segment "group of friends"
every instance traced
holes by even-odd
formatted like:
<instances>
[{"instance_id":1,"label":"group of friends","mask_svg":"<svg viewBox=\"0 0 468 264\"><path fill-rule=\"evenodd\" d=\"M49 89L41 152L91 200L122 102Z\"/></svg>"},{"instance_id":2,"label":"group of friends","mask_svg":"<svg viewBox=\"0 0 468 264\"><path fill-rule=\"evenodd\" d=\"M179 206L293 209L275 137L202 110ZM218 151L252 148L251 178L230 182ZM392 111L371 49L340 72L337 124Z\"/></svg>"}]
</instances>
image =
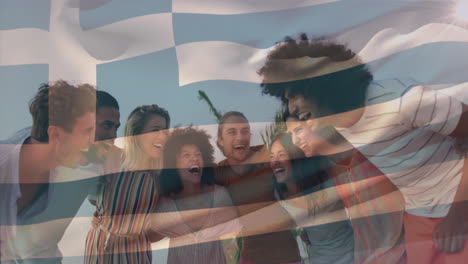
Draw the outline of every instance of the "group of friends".
<instances>
[{"instance_id":1,"label":"group of friends","mask_svg":"<svg viewBox=\"0 0 468 264\"><path fill-rule=\"evenodd\" d=\"M169 238L167 263L239 263L243 264L290 263L462 263L468 256L467 230L468 210L468 166L465 160L468 114L466 105L459 99L410 79L398 78L376 82L367 66L346 46L331 41L310 39L304 34L296 38L288 37L273 48L258 73L262 78L262 94L278 98L284 106L274 134L268 144L252 146L250 123L241 111L227 111L218 120L217 135L211 135L200 126L171 128L171 114L157 104L137 106L125 121L123 149L114 145L120 125L119 102L110 94L87 84L73 85L62 80L42 85L29 104L33 122L31 127L20 131L0 145L0 263L62 263L63 259L58 244L83 203L88 202L96 209L85 242L85 251L76 263L152 263L152 243ZM225 159L215 164L214 147L219 148ZM212 136L216 139L216 146L210 144Z\"/></svg>"}]
</instances>

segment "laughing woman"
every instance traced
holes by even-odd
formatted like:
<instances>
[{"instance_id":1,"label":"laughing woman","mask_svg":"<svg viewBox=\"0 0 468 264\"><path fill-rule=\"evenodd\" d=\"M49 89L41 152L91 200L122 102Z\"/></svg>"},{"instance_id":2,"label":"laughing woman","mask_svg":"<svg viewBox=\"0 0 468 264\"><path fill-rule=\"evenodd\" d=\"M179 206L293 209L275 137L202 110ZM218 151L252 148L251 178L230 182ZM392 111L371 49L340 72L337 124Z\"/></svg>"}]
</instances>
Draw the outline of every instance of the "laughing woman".
<instances>
[{"instance_id":1,"label":"laughing woman","mask_svg":"<svg viewBox=\"0 0 468 264\"><path fill-rule=\"evenodd\" d=\"M354 245L353 230L345 212L344 205L340 198L332 181L322 168L326 168L327 159L321 155L306 159L301 149L293 145L290 134L281 134L272 141L270 152L270 165L274 173L275 195L283 207L287 210L298 226L302 227L307 239L309 255L308 263L340 263L345 264L354 262Z\"/></svg>"},{"instance_id":2,"label":"laughing woman","mask_svg":"<svg viewBox=\"0 0 468 264\"><path fill-rule=\"evenodd\" d=\"M96 205L97 215L93 221L93 226L87 234L85 263L123 263L148 264L152 263L151 243L147 234L151 214L155 208L158 197L156 185L156 173L161 167L162 152L167 138L167 129L170 123L170 118L167 111L155 105L145 105L136 108L129 116L125 128L125 140L123 164L123 172L107 175L103 185L97 195Z\"/></svg>"},{"instance_id":3,"label":"laughing woman","mask_svg":"<svg viewBox=\"0 0 468 264\"><path fill-rule=\"evenodd\" d=\"M168 140L164 150L164 167L160 179L161 197L157 205L156 214L152 219L152 230L161 236L170 238L170 246L167 263L173 264L180 263L213 263L222 264L226 262L226 257L221 239L241 229L239 223L236 219L237 212L226 189L214 184L213 155L214 151L209 141L209 137L205 131L189 127L174 130Z\"/></svg>"}]
</instances>

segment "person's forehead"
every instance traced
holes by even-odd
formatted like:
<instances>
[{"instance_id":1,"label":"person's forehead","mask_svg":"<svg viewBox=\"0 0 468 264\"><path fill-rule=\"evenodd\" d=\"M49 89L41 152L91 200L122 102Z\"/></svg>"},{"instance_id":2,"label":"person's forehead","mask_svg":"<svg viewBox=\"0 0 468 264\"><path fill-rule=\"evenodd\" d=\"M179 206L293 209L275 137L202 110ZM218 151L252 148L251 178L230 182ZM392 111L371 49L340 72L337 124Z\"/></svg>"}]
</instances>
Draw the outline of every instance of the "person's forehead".
<instances>
[{"instance_id":1,"label":"person's forehead","mask_svg":"<svg viewBox=\"0 0 468 264\"><path fill-rule=\"evenodd\" d=\"M182 146L180 152L198 152L200 151L198 146L194 144L187 144Z\"/></svg>"},{"instance_id":2,"label":"person's forehead","mask_svg":"<svg viewBox=\"0 0 468 264\"><path fill-rule=\"evenodd\" d=\"M290 133L291 132L296 128L303 125L304 122L302 121L300 121L296 119L288 119L286 122L287 129Z\"/></svg>"},{"instance_id":3,"label":"person's forehead","mask_svg":"<svg viewBox=\"0 0 468 264\"><path fill-rule=\"evenodd\" d=\"M290 89L291 88L286 88L284 91L284 97L288 100L297 96L298 96L298 94Z\"/></svg>"},{"instance_id":4,"label":"person's forehead","mask_svg":"<svg viewBox=\"0 0 468 264\"><path fill-rule=\"evenodd\" d=\"M94 112L88 112L76 118L74 125L74 128L81 129L85 129L92 128L96 125L95 124L96 117Z\"/></svg>"},{"instance_id":5,"label":"person's forehead","mask_svg":"<svg viewBox=\"0 0 468 264\"><path fill-rule=\"evenodd\" d=\"M233 117L229 117L223 125L225 129L230 128L250 128L250 125L246 119L242 117L236 116L231 116Z\"/></svg>"},{"instance_id":6,"label":"person's forehead","mask_svg":"<svg viewBox=\"0 0 468 264\"><path fill-rule=\"evenodd\" d=\"M155 114L151 114L148 118L146 122L146 125L161 125L165 126L166 123L166 119L163 117L159 115Z\"/></svg>"},{"instance_id":7,"label":"person's forehead","mask_svg":"<svg viewBox=\"0 0 468 264\"><path fill-rule=\"evenodd\" d=\"M271 145L270 152L279 152L284 150L284 148L280 141L278 140L277 140Z\"/></svg>"},{"instance_id":8,"label":"person's forehead","mask_svg":"<svg viewBox=\"0 0 468 264\"><path fill-rule=\"evenodd\" d=\"M290 100L294 99L299 100L297 99L304 100L305 100L305 98L303 94L297 91L291 91L291 89L286 89L284 95L285 99L289 101Z\"/></svg>"}]
</instances>

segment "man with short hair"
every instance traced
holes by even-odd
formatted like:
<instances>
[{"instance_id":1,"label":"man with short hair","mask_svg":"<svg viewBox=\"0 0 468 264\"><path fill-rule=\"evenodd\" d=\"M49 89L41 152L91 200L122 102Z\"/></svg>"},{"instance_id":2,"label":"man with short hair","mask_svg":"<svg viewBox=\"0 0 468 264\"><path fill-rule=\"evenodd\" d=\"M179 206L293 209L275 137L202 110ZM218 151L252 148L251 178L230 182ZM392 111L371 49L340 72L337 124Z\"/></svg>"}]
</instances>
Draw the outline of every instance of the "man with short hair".
<instances>
[{"instance_id":1,"label":"man with short hair","mask_svg":"<svg viewBox=\"0 0 468 264\"><path fill-rule=\"evenodd\" d=\"M107 140L111 143L114 143L114 140L117 136L117 131L120 126L120 118L119 105L116 99L112 95L107 92L100 90L96 90L96 135L95 140L98 141Z\"/></svg>"},{"instance_id":2,"label":"man with short hair","mask_svg":"<svg viewBox=\"0 0 468 264\"><path fill-rule=\"evenodd\" d=\"M240 263L297 263L301 261L296 241L289 230L271 233L271 231L258 235L254 235L258 230L256 226L265 223L265 219L259 217L248 223L244 222L242 217L254 212L260 210L276 201L273 190L272 172L267 163L268 155L263 146L255 147L250 146L251 135L249 122L241 112L232 111L224 114L219 121L217 145L227 158L219 163L216 170L216 182L228 189L234 204L237 208L243 225L242 234L242 245L240 258ZM289 219L288 227L292 223L286 211L279 207L273 208L274 219Z\"/></svg>"},{"instance_id":3,"label":"man with short hair","mask_svg":"<svg viewBox=\"0 0 468 264\"><path fill-rule=\"evenodd\" d=\"M122 150L114 145L117 135L117 131L120 126L120 114L119 105L116 99L110 93L100 90L96 90L96 122L95 143L87 154L87 159L81 168L86 170L89 164L99 165L101 167L99 171L101 176L107 169L112 170L106 167L119 167L117 168L112 168L114 173L116 169L120 169L120 164L112 164L121 161L120 157L122 154ZM107 159L112 162L106 162Z\"/></svg>"},{"instance_id":4,"label":"man with short hair","mask_svg":"<svg viewBox=\"0 0 468 264\"><path fill-rule=\"evenodd\" d=\"M93 145L88 153L86 164L82 164L78 169L63 168L63 174L81 174L81 177L97 177L119 169L121 166L120 162L122 153L121 149L114 145L115 140L117 136L117 131L120 126L120 111L118 102L112 95L107 92L100 90L96 90L96 127L95 138L96 144ZM96 195L100 190L102 183L98 182L92 186L89 192L88 198L91 204L95 205L97 199Z\"/></svg>"},{"instance_id":5,"label":"man with short hair","mask_svg":"<svg viewBox=\"0 0 468 264\"><path fill-rule=\"evenodd\" d=\"M270 53L266 63L259 72L263 77L262 89L264 94L269 94L279 98L287 105L291 114L306 122L308 127L315 131L320 131L323 127L332 126L384 173L398 188L404 196L406 212L404 218L407 256L409 263L432 263L432 261L445 261L457 263L466 258L468 243L464 243L468 210L457 201L467 200L467 187L462 182L463 157L454 150L455 136L468 137L467 114L467 106L440 91L423 86L412 80L400 80L372 81L372 74L353 52L342 45L322 40L309 40L304 33L298 40L288 38ZM305 147L309 142L296 142L301 147ZM463 249L463 253L452 254Z\"/></svg>"},{"instance_id":6,"label":"man with short hair","mask_svg":"<svg viewBox=\"0 0 468 264\"><path fill-rule=\"evenodd\" d=\"M21 138L16 137L17 142L4 142L0 147L0 169L1 173L0 184L1 221L0 234L0 249L2 263L60 263L60 258L53 258L47 255L42 256L35 247L40 247L47 239L48 232L33 226L52 220L64 214L70 218L75 215L67 215L67 209L66 198L61 206L64 212L57 208L53 218L41 214L49 206L48 195L58 186L49 183L54 181L57 166L78 167L85 159L84 154L94 142L96 121L95 117L96 99L94 87L86 84L74 86L64 81L58 81L53 83L42 85L31 102L29 107L33 120L33 124L30 135L25 135Z\"/></svg>"}]
</instances>

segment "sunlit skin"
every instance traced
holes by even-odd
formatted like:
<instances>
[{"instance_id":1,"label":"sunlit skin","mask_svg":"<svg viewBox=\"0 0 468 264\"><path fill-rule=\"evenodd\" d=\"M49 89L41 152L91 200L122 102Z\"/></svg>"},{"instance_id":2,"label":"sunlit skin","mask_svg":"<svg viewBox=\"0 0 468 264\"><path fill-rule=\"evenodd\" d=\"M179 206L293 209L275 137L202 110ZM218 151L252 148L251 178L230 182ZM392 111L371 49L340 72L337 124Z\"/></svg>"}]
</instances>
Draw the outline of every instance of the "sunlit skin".
<instances>
[{"instance_id":1,"label":"sunlit skin","mask_svg":"<svg viewBox=\"0 0 468 264\"><path fill-rule=\"evenodd\" d=\"M59 166L77 167L84 158L83 152L87 150L94 141L95 118L94 113L89 112L77 118L75 124L70 133L62 128L55 126L49 126L48 130L49 138L49 143L40 142L32 138L27 142L31 144L24 144L21 146L20 159L20 176L24 174L28 176L20 179L23 183L32 182L47 182L48 180L38 179L40 175L47 174L48 178L48 171Z\"/></svg>"},{"instance_id":2,"label":"sunlit skin","mask_svg":"<svg viewBox=\"0 0 468 264\"><path fill-rule=\"evenodd\" d=\"M300 148L304 153L306 157L310 157L320 155L320 150L324 143L325 143L325 139L313 133L311 128L306 125L306 122L291 118L288 118L286 123L288 132L291 134L292 138L293 144Z\"/></svg>"},{"instance_id":3,"label":"sunlit skin","mask_svg":"<svg viewBox=\"0 0 468 264\"><path fill-rule=\"evenodd\" d=\"M291 179L292 175L291 170L291 164L289 155L286 150L281 143L277 139L272 145L270 149L270 165L276 178L277 182L283 183Z\"/></svg>"},{"instance_id":4,"label":"sunlit skin","mask_svg":"<svg viewBox=\"0 0 468 264\"><path fill-rule=\"evenodd\" d=\"M167 139L167 126L165 118L158 115L151 115L148 119L143 128L141 134L137 136L137 140L138 144L145 155L150 159L158 159L161 157L163 149Z\"/></svg>"},{"instance_id":5,"label":"sunlit skin","mask_svg":"<svg viewBox=\"0 0 468 264\"><path fill-rule=\"evenodd\" d=\"M219 145L223 148L223 152L226 157L228 161L231 165L239 165L247 159L251 154L250 145L251 135L250 126L248 122L244 118L237 116L232 116L227 119L225 124L222 125L222 131L221 135L218 139Z\"/></svg>"},{"instance_id":6,"label":"sunlit skin","mask_svg":"<svg viewBox=\"0 0 468 264\"><path fill-rule=\"evenodd\" d=\"M199 184L203 171L204 164L203 159L202 153L196 145L184 145L181 149L177 156L176 161L176 165L178 169L178 174L180 175L182 182L186 182L194 184Z\"/></svg>"},{"instance_id":7,"label":"sunlit skin","mask_svg":"<svg viewBox=\"0 0 468 264\"><path fill-rule=\"evenodd\" d=\"M76 167L80 165L85 158L83 154L84 152L88 151L89 147L94 143L95 133L95 113L89 112L80 117L77 118L71 132L67 132L65 129L58 127L49 127L49 134L50 142L56 145L55 149L56 149L55 155L58 165L70 167Z\"/></svg>"}]
</instances>

